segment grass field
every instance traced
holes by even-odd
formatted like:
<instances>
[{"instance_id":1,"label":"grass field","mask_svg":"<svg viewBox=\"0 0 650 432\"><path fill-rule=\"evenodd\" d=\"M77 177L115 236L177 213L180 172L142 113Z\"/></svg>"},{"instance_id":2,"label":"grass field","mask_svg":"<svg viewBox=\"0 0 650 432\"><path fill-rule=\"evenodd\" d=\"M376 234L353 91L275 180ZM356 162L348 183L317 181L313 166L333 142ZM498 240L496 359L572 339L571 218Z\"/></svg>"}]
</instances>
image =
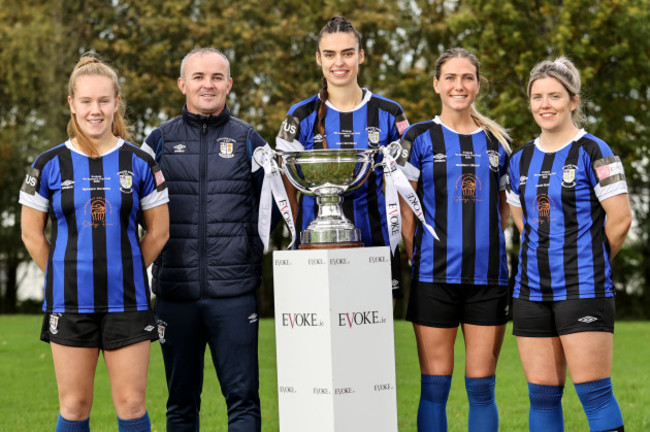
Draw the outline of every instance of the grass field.
<instances>
[{"instance_id":1,"label":"grass field","mask_svg":"<svg viewBox=\"0 0 650 432\"><path fill-rule=\"evenodd\" d=\"M0 432L36 432L53 430L58 411L57 391L49 346L38 339L42 317L36 315L0 316ZM627 431L650 431L650 374L647 369L650 356L650 322L618 322L616 329L613 380L616 395L623 412ZM500 414L500 431L526 431L528 406L527 389L514 340L509 327L497 372L497 398ZM415 431L419 389L419 371L413 333L409 323L397 320L395 327L399 431ZM262 320L260 330L260 364L263 431L278 431L274 327L272 320ZM163 432L165 428L165 411L166 387L159 344L152 345L152 355L147 398L154 431ZM211 361L206 360L206 368L201 422L203 431L226 431L225 408ZM94 432L113 431L117 429L105 366L101 360L95 382L95 397L90 427ZM456 345L456 368L447 410L450 431L466 431L467 405L462 374L464 358L462 339ZM588 431L587 422L572 385L568 384L565 389L564 408L566 431Z\"/></svg>"}]
</instances>

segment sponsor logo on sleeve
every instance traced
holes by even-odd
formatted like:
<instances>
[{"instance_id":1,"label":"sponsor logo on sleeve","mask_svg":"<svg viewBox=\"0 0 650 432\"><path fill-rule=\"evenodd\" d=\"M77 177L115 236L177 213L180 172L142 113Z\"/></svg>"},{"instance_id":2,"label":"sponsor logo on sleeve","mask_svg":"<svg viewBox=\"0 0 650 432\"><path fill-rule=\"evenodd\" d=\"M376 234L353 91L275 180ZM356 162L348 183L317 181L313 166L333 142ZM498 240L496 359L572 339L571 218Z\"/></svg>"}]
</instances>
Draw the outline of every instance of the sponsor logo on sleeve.
<instances>
[{"instance_id":1,"label":"sponsor logo on sleeve","mask_svg":"<svg viewBox=\"0 0 650 432\"><path fill-rule=\"evenodd\" d=\"M410 125L407 119L404 114L400 114L400 115L396 117L396 122L395 124L399 134L402 135L404 132L409 126Z\"/></svg>"},{"instance_id":2,"label":"sponsor logo on sleeve","mask_svg":"<svg viewBox=\"0 0 650 432\"><path fill-rule=\"evenodd\" d=\"M160 192L166 188L165 179L161 170L159 166L154 166L152 170L157 191Z\"/></svg>"},{"instance_id":3,"label":"sponsor logo on sleeve","mask_svg":"<svg viewBox=\"0 0 650 432\"><path fill-rule=\"evenodd\" d=\"M593 164L600 186L606 186L621 181L625 181L625 178L623 165L618 156L610 156L598 160Z\"/></svg>"}]
</instances>

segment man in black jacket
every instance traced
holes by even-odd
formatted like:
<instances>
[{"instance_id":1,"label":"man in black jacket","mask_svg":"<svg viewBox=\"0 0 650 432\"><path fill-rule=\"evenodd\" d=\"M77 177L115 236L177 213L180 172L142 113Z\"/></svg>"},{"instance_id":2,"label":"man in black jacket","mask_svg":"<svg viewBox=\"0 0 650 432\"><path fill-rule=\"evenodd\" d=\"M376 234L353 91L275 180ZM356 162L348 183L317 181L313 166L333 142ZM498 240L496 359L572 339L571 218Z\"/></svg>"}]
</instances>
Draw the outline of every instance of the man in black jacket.
<instances>
[{"instance_id":1,"label":"man in black jacket","mask_svg":"<svg viewBox=\"0 0 650 432\"><path fill-rule=\"evenodd\" d=\"M153 155L163 171L169 190L170 239L153 266L153 289L157 296L155 307L169 393L167 404L167 432L198 431L205 349L208 344L228 409L228 432L255 432L261 430L257 344L258 340L257 289L260 283L263 247L257 231L259 196L263 172L252 160L252 151L267 144L250 125L230 115L225 100L233 85L228 60L224 54L214 48L201 48L189 52L182 61L178 86L186 97L186 104L181 115L163 123L146 138L142 148Z\"/></svg>"}]
</instances>

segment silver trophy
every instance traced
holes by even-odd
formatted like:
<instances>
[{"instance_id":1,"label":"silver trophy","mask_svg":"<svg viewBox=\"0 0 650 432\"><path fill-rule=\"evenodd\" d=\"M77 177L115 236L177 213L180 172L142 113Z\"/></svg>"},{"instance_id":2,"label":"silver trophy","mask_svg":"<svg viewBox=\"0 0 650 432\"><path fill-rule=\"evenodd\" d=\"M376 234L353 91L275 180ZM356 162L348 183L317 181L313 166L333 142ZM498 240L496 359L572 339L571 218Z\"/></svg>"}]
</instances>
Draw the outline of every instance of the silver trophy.
<instances>
[{"instance_id":1,"label":"silver trophy","mask_svg":"<svg viewBox=\"0 0 650 432\"><path fill-rule=\"evenodd\" d=\"M363 246L361 239L361 231L352 224L344 215L342 207L343 197L361 186L375 167L375 156L381 149L314 149L298 151L279 151L275 152L282 160L281 171L296 189L308 196L315 196L318 204L318 215L300 235L301 248L325 248L358 247ZM391 154L398 154L402 147L397 143L392 143L389 148Z\"/></svg>"}]
</instances>

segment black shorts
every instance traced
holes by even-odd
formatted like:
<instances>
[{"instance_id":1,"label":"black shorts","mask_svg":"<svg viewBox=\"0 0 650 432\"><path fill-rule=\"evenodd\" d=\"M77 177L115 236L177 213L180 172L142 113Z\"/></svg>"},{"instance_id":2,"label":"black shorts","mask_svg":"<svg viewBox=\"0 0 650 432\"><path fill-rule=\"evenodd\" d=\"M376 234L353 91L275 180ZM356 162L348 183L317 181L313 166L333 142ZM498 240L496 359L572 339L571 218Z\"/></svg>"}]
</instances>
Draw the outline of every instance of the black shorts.
<instances>
[{"instance_id":1,"label":"black shorts","mask_svg":"<svg viewBox=\"0 0 650 432\"><path fill-rule=\"evenodd\" d=\"M594 331L609 332L613 333L615 317L615 301L613 297L599 298L576 299L556 301L533 301L514 298L513 304L513 332L514 336L537 337L554 337L573 333Z\"/></svg>"},{"instance_id":2,"label":"black shorts","mask_svg":"<svg viewBox=\"0 0 650 432\"><path fill-rule=\"evenodd\" d=\"M508 286L487 285L449 284L414 282L411 290L407 312L406 319L416 324L432 327L443 328L455 328L461 323L485 326L494 326L507 324L508 318Z\"/></svg>"},{"instance_id":3,"label":"black shorts","mask_svg":"<svg viewBox=\"0 0 650 432\"><path fill-rule=\"evenodd\" d=\"M153 311L141 311L104 313L53 313L45 312L43 320L40 339L46 342L52 342L63 345L76 347L97 348L105 350L112 350L147 340L153 341L158 339L157 327Z\"/></svg>"}]
</instances>

